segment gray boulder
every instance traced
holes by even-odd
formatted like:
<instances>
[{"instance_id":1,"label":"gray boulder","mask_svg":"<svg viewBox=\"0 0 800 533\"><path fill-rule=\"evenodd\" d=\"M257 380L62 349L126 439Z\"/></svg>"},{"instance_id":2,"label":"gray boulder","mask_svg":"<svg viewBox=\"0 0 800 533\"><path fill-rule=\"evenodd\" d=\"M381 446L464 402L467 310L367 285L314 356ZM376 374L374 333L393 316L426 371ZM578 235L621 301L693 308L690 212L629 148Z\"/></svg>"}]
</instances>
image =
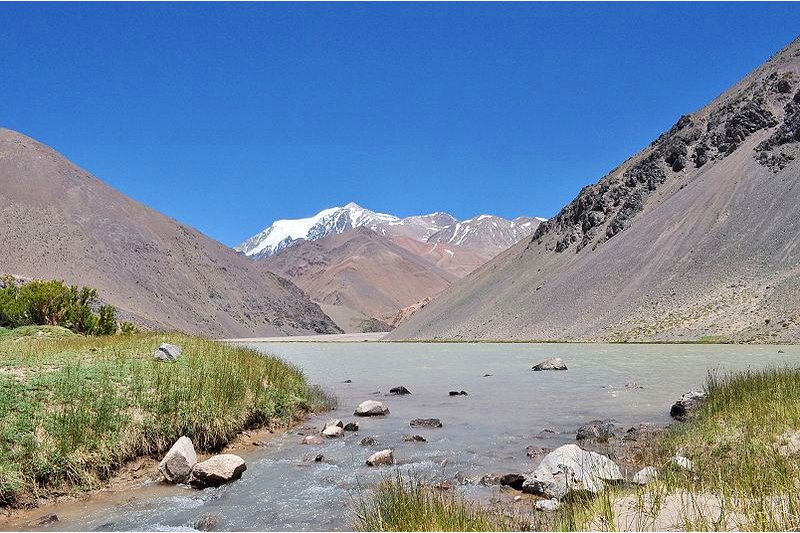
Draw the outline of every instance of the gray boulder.
<instances>
[{"instance_id":1,"label":"gray boulder","mask_svg":"<svg viewBox=\"0 0 800 533\"><path fill-rule=\"evenodd\" d=\"M546 500L537 500L535 503L535 508L538 510L548 512L556 511L560 506L559 500L555 499L550 499Z\"/></svg>"},{"instance_id":2,"label":"gray boulder","mask_svg":"<svg viewBox=\"0 0 800 533\"><path fill-rule=\"evenodd\" d=\"M381 402L373 400L367 400L358 405L354 413L355 416L361 416L365 417L370 416L383 416L389 414L389 409Z\"/></svg>"},{"instance_id":3,"label":"gray boulder","mask_svg":"<svg viewBox=\"0 0 800 533\"><path fill-rule=\"evenodd\" d=\"M327 428L336 426L334 427L344 428L344 425L342 421L338 419L332 419L325 423L323 427L322 432L324 432Z\"/></svg>"},{"instance_id":4,"label":"gray boulder","mask_svg":"<svg viewBox=\"0 0 800 533\"><path fill-rule=\"evenodd\" d=\"M567 367L563 361L559 358L550 358L532 367L532 370L537 371L562 370L567 370Z\"/></svg>"},{"instance_id":5,"label":"gray boulder","mask_svg":"<svg viewBox=\"0 0 800 533\"><path fill-rule=\"evenodd\" d=\"M386 449L377 452L373 454L367 459L366 464L369 466L374 466L389 465L394 464L394 459L393 454L391 449Z\"/></svg>"},{"instance_id":6,"label":"gray boulder","mask_svg":"<svg viewBox=\"0 0 800 533\"><path fill-rule=\"evenodd\" d=\"M241 457L231 454L221 454L212 457L205 461L196 464L192 470L189 481L192 486L197 488L214 487L241 478L242 474L247 468L245 461Z\"/></svg>"},{"instance_id":7,"label":"gray boulder","mask_svg":"<svg viewBox=\"0 0 800 533\"><path fill-rule=\"evenodd\" d=\"M576 440L592 440L600 442L605 442L616 437L618 433L620 433L622 428L620 427L611 420L594 420L578 428L576 432Z\"/></svg>"},{"instance_id":8,"label":"gray boulder","mask_svg":"<svg viewBox=\"0 0 800 533\"><path fill-rule=\"evenodd\" d=\"M534 472L526 477L522 487L524 491L553 499L562 500L566 495L581 493L595 494L604 490L607 483L619 482L623 480L619 467L607 457L593 452L586 451L573 444L568 444L558 448L546 456Z\"/></svg>"},{"instance_id":9,"label":"gray boulder","mask_svg":"<svg viewBox=\"0 0 800 533\"><path fill-rule=\"evenodd\" d=\"M341 426L331 425L333 426L328 426L322 431L322 435L327 438L338 438L344 436L344 430Z\"/></svg>"},{"instance_id":10,"label":"gray boulder","mask_svg":"<svg viewBox=\"0 0 800 533\"><path fill-rule=\"evenodd\" d=\"M678 420L685 420L698 408L705 402L707 395L705 391L693 391L685 394L677 401L672 406L670 410L670 416Z\"/></svg>"},{"instance_id":11,"label":"gray boulder","mask_svg":"<svg viewBox=\"0 0 800 533\"><path fill-rule=\"evenodd\" d=\"M414 419L410 421L410 426L413 427L436 428L441 428L443 423L437 418L428 418L424 419L420 418L421 419Z\"/></svg>"},{"instance_id":12,"label":"gray boulder","mask_svg":"<svg viewBox=\"0 0 800 533\"><path fill-rule=\"evenodd\" d=\"M182 348L178 346L166 343L162 343L154 352L154 356L157 360L170 362L175 361L182 355Z\"/></svg>"},{"instance_id":13,"label":"gray boulder","mask_svg":"<svg viewBox=\"0 0 800 533\"><path fill-rule=\"evenodd\" d=\"M185 436L181 436L173 445L164 457L159 464L159 471L166 481L173 483L184 483L189 479L192 469L197 462L197 456L191 440Z\"/></svg>"},{"instance_id":14,"label":"gray boulder","mask_svg":"<svg viewBox=\"0 0 800 533\"><path fill-rule=\"evenodd\" d=\"M302 442L303 444L312 445L316 445L323 444L324 440L323 439L320 435L311 435L304 437L304 438Z\"/></svg>"},{"instance_id":15,"label":"gray boulder","mask_svg":"<svg viewBox=\"0 0 800 533\"><path fill-rule=\"evenodd\" d=\"M634 484L641 485L646 485L658 478L658 471L655 467L650 466L643 468L633 476L632 481Z\"/></svg>"}]
</instances>

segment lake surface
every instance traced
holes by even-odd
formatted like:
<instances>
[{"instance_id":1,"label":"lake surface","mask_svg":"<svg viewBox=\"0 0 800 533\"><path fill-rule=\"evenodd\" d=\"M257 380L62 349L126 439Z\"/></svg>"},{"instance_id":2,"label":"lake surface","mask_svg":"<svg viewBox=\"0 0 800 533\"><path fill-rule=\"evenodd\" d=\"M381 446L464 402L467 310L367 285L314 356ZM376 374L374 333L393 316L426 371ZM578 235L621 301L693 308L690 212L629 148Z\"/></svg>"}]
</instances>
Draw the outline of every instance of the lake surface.
<instances>
[{"instance_id":1,"label":"lake surface","mask_svg":"<svg viewBox=\"0 0 800 533\"><path fill-rule=\"evenodd\" d=\"M800 362L800 346L527 344L305 343L256 343L251 347L280 356L303 368L310 381L333 391L340 398L337 411L313 417L305 426L320 429L328 418L359 421L360 431L318 446L302 446L298 428L278 437L267 446L243 453L249 466L242 479L230 485L202 491L151 483L119 495L96 495L84 501L55 506L35 515L57 513L61 521L40 530L189 530L202 516L218 515L217 530L349 530L352 499L392 471L392 467L368 468L364 460L378 449L392 448L399 468L437 481L453 478L457 471L475 479L486 473L528 472L533 464L525 449L530 445L551 447L575 440L575 428L593 419L613 419L624 426L669 424L668 407L684 392L702 387L709 370L720 372L769 366L797 366ZM354 407L368 398L384 401L392 412L387 417L353 418ZM548 357L561 357L570 369L564 372L533 372L530 367ZM445 427L438 429L410 428L409 420L424 417L439 417ZM499 489L474 485L458 488L468 496L484 500ZM390 388L401 384L411 390L411 396L384 396ZM403 442L402 435L421 434L428 440L424 443ZM374 436L379 444L373 448L359 445L364 436ZM0 521L0 529L19 529L25 524ZM467 390L468 396L448 397L449 390ZM321 463L309 463L307 459L321 453L326 459ZM638 382L642 389L625 389L629 382Z\"/></svg>"}]
</instances>

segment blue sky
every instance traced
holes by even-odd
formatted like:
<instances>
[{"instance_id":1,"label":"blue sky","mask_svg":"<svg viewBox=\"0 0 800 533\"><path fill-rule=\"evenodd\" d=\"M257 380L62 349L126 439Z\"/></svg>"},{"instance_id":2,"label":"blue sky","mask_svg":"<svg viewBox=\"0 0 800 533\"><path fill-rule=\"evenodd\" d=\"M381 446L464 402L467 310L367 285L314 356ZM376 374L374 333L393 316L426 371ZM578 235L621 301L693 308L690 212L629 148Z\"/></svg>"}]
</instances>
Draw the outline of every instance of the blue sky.
<instances>
[{"instance_id":1,"label":"blue sky","mask_svg":"<svg viewBox=\"0 0 800 533\"><path fill-rule=\"evenodd\" d=\"M372 209L404 215L443 210L463 219L484 212L506 216L555 214L583 186L598 179L673 124L680 115L699 108L796 37L800 22L800 5L788 3L570 4L285 4L4 4L0 4L0 124L37 138L132 197L233 246L276 219L311 215L322 208L354 201Z\"/></svg>"}]
</instances>

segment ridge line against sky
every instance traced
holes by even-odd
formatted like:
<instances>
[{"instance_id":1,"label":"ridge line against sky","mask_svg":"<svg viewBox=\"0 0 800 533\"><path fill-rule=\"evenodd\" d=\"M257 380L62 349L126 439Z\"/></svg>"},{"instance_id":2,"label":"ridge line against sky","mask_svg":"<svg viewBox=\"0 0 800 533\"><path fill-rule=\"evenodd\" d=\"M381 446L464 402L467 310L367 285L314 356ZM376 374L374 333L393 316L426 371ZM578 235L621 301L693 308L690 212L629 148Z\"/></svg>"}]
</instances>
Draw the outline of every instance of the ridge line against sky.
<instances>
[{"instance_id":1,"label":"ridge line against sky","mask_svg":"<svg viewBox=\"0 0 800 533\"><path fill-rule=\"evenodd\" d=\"M683 114L697 110L794 39L800 25L800 6L790 3L618 4L97 4L0 4L7 32L0 48L0 66L10 83L0 84L0 125L35 137L130 196L229 245L235 245L279 219L301 218L352 201L369 209L401 217L445 210L461 220L486 212L510 219L523 215L551 217L578 193L670 127Z\"/></svg>"}]
</instances>

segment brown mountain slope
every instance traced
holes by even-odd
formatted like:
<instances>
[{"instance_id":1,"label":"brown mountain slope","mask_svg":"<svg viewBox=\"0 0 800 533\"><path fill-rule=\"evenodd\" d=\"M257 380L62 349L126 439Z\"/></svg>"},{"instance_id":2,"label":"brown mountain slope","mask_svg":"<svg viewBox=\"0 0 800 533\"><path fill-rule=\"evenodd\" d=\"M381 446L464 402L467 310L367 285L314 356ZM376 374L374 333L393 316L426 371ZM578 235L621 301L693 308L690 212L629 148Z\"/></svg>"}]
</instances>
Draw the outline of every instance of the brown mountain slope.
<instances>
[{"instance_id":1,"label":"brown mountain slope","mask_svg":"<svg viewBox=\"0 0 800 533\"><path fill-rule=\"evenodd\" d=\"M485 263L495 255L496 251L492 249L474 249L465 247L434 242L434 243L423 242L406 236L389 237L393 243L434 264L438 267L452 274L458 278L462 278L478 267Z\"/></svg>"},{"instance_id":2,"label":"brown mountain slope","mask_svg":"<svg viewBox=\"0 0 800 533\"><path fill-rule=\"evenodd\" d=\"M281 335L339 331L335 324L293 284L261 269L223 245L130 199L74 165L53 150L21 134L0 128L0 271L28 278L57 278L72 283L96 287L103 299L118 307L122 314L147 327L175 329L212 336Z\"/></svg>"},{"instance_id":3,"label":"brown mountain slope","mask_svg":"<svg viewBox=\"0 0 800 533\"><path fill-rule=\"evenodd\" d=\"M743 341L800 341L800 45L797 40L700 111L681 118L673 128L594 185L584 188L576 199L533 234L440 295L392 333L391 338L481 338L627 340L693 340L708 335Z\"/></svg>"},{"instance_id":4,"label":"brown mountain slope","mask_svg":"<svg viewBox=\"0 0 800 533\"><path fill-rule=\"evenodd\" d=\"M456 277L367 228L356 228L337 235L333 235L314 241L306 241L284 250L278 254L261 260L256 264L291 280L306 292L312 300L327 304L343 306L369 317L386 315L439 292L455 281Z\"/></svg>"}]
</instances>

